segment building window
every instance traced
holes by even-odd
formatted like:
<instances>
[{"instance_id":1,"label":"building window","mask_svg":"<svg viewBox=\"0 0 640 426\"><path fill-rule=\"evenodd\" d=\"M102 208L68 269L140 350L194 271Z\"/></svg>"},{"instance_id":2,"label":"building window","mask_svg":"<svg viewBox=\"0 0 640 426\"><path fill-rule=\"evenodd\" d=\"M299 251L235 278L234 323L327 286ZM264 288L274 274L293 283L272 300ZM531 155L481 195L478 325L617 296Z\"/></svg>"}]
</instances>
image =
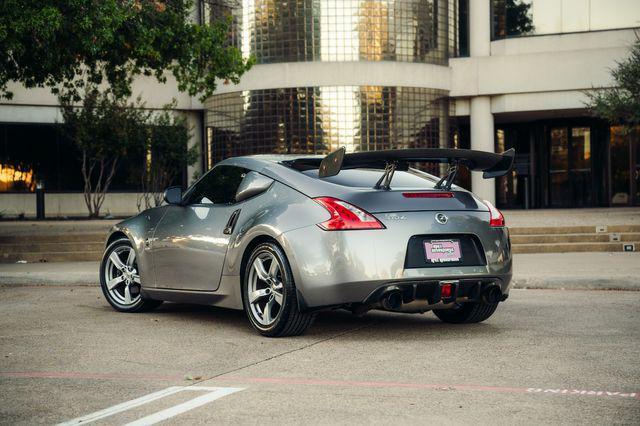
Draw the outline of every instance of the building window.
<instances>
[{"instance_id":1,"label":"building window","mask_svg":"<svg viewBox=\"0 0 640 426\"><path fill-rule=\"evenodd\" d=\"M325 154L344 146L350 152L397 148L442 147L450 146L455 134L451 132L450 115L450 105L445 91L419 88L372 86L329 86L257 90L216 95L206 101L207 150L205 154L209 168L222 159L239 155L262 154Z\"/></svg>"},{"instance_id":2,"label":"building window","mask_svg":"<svg viewBox=\"0 0 640 426\"><path fill-rule=\"evenodd\" d=\"M492 0L492 9L493 39L500 39L508 37L580 32L640 27L640 2L636 0Z\"/></svg>"},{"instance_id":3,"label":"building window","mask_svg":"<svg viewBox=\"0 0 640 426\"><path fill-rule=\"evenodd\" d=\"M0 166L2 170L0 177L0 192L31 192L35 190L35 183L39 181L43 182L47 190L74 190L81 191L83 187L80 169L79 154L73 144L63 138L59 127L55 125L43 124L0 124Z\"/></svg>"},{"instance_id":4,"label":"building window","mask_svg":"<svg viewBox=\"0 0 640 426\"><path fill-rule=\"evenodd\" d=\"M0 123L0 192L31 192L35 190L36 182L43 182L47 191L74 192L82 192L84 187L81 171L81 155L74 143L63 135L60 125L52 124L24 124ZM140 172L145 166L147 152L132 153L119 161L116 173L110 187L110 191L139 191L141 187Z\"/></svg>"},{"instance_id":5,"label":"building window","mask_svg":"<svg viewBox=\"0 0 640 426\"><path fill-rule=\"evenodd\" d=\"M457 35L458 56L463 57L469 57L469 0L459 0L457 3L456 19Z\"/></svg>"}]
</instances>

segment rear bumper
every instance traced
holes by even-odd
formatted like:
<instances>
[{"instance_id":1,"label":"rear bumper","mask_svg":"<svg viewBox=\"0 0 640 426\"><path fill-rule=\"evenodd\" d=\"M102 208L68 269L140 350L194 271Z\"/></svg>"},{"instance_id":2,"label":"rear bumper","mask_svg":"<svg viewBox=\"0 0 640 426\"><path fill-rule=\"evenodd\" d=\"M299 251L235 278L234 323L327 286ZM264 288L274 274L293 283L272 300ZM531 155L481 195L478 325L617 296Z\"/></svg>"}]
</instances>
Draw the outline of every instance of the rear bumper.
<instances>
[{"instance_id":1,"label":"rear bumper","mask_svg":"<svg viewBox=\"0 0 640 426\"><path fill-rule=\"evenodd\" d=\"M296 284L300 294L302 308L312 308L360 303L366 303L375 292L390 285L426 285L443 280L472 281L485 283L493 282L500 286L502 293L509 294L512 274L512 261L507 231L503 228L490 228L486 222L486 212L478 212L475 218L471 212L448 212L450 222L446 225L432 225L424 222L418 230L413 220L402 223L389 223L378 215L388 229L374 230L327 232L314 225L287 232L281 235L280 241L290 261ZM404 268L408 240L415 234L444 234L471 234L477 236L483 247L487 264L480 266L450 266L423 268ZM414 213L405 213L408 217Z\"/></svg>"}]
</instances>

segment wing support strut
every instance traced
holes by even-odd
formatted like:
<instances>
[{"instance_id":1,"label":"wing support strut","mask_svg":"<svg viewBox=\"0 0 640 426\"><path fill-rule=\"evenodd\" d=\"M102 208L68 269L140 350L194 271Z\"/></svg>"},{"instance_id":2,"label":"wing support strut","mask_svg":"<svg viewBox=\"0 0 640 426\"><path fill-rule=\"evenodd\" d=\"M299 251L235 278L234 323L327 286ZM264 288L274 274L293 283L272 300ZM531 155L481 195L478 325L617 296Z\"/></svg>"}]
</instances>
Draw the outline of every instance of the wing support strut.
<instances>
[{"instance_id":1,"label":"wing support strut","mask_svg":"<svg viewBox=\"0 0 640 426\"><path fill-rule=\"evenodd\" d=\"M457 175L458 169L458 165L457 161L452 161L454 162L449 163L448 169L446 174L439 180L435 186L436 189L450 190L453 183Z\"/></svg>"},{"instance_id":2,"label":"wing support strut","mask_svg":"<svg viewBox=\"0 0 640 426\"><path fill-rule=\"evenodd\" d=\"M394 174L397 167L397 161L389 162L386 163L384 171L382 175L375 185L374 189L390 190L390 185Z\"/></svg>"}]
</instances>

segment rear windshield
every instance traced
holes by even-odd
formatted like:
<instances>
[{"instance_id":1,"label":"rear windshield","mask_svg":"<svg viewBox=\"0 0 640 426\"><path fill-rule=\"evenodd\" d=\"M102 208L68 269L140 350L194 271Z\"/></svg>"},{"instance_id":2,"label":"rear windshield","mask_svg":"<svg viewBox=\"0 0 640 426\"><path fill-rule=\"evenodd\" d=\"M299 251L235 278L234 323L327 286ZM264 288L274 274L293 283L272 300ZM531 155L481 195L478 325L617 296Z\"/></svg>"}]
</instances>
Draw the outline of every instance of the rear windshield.
<instances>
[{"instance_id":1,"label":"rear windshield","mask_svg":"<svg viewBox=\"0 0 640 426\"><path fill-rule=\"evenodd\" d=\"M383 170L371 169L348 169L340 171L336 176L327 177L322 179L326 181L343 186L361 188L372 188L377 182L383 174ZM396 171L391 182L391 188L432 189L438 179L428 174L417 171L410 170L408 171ZM308 170L301 172L311 177L318 178L318 169Z\"/></svg>"}]
</instances>

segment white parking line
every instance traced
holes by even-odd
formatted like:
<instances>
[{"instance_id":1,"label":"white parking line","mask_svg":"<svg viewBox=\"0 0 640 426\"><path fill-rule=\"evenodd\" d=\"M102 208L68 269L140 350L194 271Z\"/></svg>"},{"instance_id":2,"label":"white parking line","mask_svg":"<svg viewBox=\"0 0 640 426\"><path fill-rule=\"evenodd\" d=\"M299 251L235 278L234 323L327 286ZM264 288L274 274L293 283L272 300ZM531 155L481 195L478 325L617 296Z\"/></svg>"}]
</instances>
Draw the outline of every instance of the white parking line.
<instances>
[{"instance_id":1,"label":"white parking line","mask_svg":"<svg viewBox=\"0 0 640 426\"><path fill-rule=\"evenodd\" d=\"M210 393L198 397L178 405L166 409L150 415L136 421L127 424L127 426L146 426L154 424L206 404L212 401L236 392L243 389L235 388L218 388L218 389Z\"/></svg>"},{"instance_id":2,"label":"white parking line","mask_svg":"<svg viewBox=\"0 0 640 426\"><path fill-rule=\"evenodd\" d=\"M198 391L207 393L183 403L168 408L140 419L128 424L131 425L141 426L151 425L183 413L206 404L215 400L242 390L245 388L213 387L187 386L183 387L179 386L174 386L144 396L136 399L119 404L113 406L60 424L57 426L80 425L87 424L143 405L176 393L184 391Z\"/></svg>"}]
</instances>

